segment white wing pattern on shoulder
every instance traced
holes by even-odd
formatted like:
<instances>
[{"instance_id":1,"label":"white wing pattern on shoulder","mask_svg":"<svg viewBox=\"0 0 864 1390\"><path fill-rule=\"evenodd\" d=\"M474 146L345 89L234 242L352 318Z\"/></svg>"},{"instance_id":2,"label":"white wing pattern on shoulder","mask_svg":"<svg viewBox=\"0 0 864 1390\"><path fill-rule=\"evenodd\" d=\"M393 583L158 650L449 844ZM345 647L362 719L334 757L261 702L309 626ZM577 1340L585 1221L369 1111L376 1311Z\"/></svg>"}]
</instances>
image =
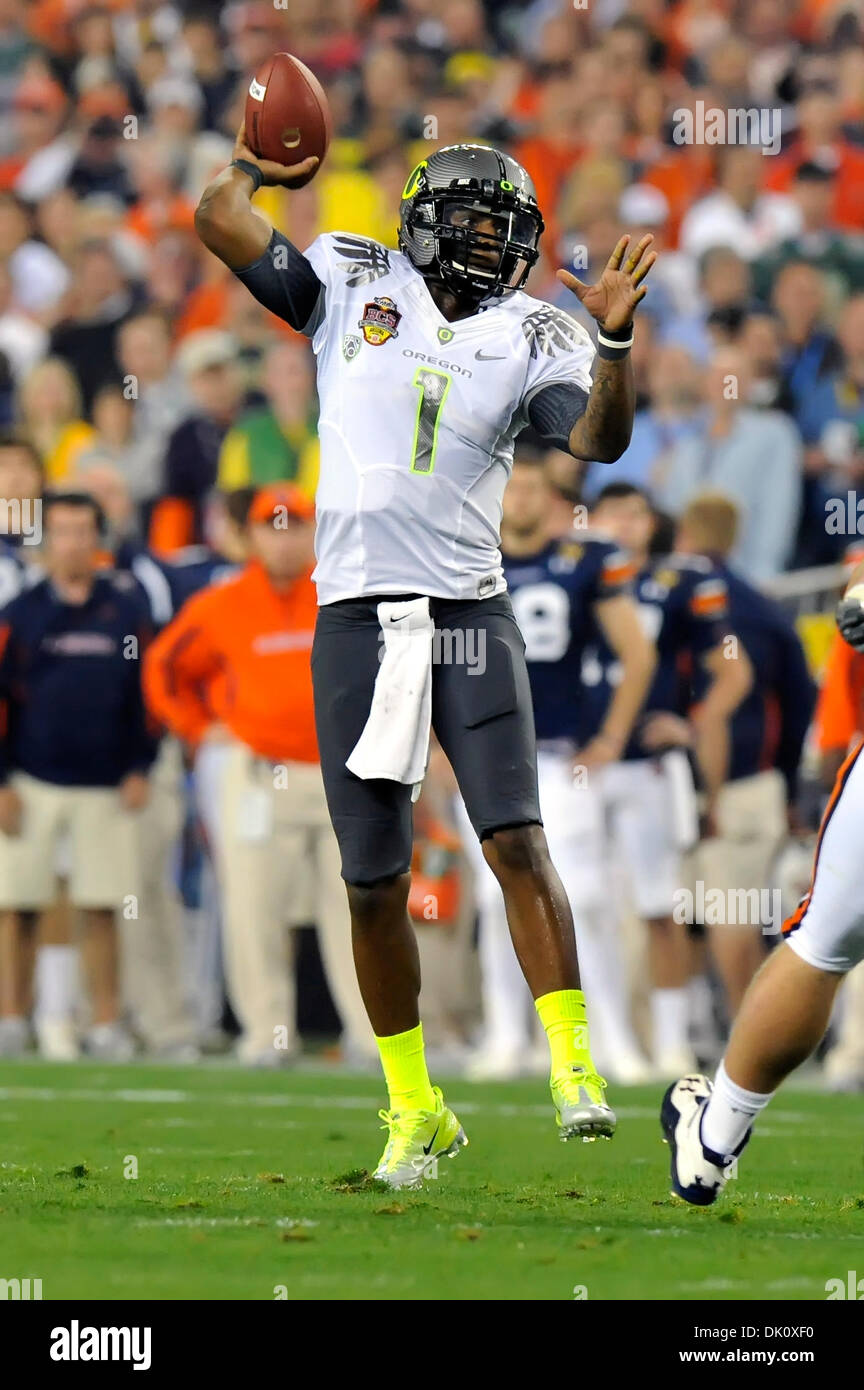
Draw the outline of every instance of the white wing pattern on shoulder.
<instances>
[{"instance_id":1,"label":"white wing pattern on shoulder","mask_svg":"<svg viewBox=\"0 0 864 1390\"><path fill-rule=\"evenodd\" d=\"M346 283L349 289L370 284L388 274L390 270L390 254L388 249L379 243L363 237L340 234L333 237L333 250L340 256L346 258L347 264L338 267L346 273Z\"/></svg>"},{"instance_id":2,"label":"white wing pattern on shoulder","mask_svg":"<svg viewBox=\"0 0 864 1390\"><path fill-rule=\"evenodd\" d=\"M530 348L530 356L536 359L539 351L549 358L571 352L591 342L584 329L567 314L551 305L545 305L526 316L522 321L522 329Z\"/></svg>"}]
</instances>

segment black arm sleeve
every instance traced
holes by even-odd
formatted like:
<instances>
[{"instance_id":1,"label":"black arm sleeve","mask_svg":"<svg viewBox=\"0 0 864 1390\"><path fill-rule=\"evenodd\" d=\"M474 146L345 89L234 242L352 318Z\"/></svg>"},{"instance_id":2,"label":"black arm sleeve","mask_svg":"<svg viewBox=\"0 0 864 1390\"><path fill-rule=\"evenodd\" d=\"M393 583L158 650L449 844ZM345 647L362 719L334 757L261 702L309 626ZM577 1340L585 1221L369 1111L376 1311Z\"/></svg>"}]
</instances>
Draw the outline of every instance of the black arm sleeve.
<instances>
[{"instance_id":1,"label":"black arm sleeve","mask_svg":"<svg viewBox=\"0 0 864 1390\"><path fill-rule=\"evenodd\" d=\"M527 414L530 425L547 443L565 451L569 451L569 438L572 428L585 412L589 396L579 385L561 382L545 386L532 397L527 407Z\"/></svg>"},{"instance_id":2,"label":"black arm sleeve","mask_svg":"<svg viewBox=\"0 0 864 1390\"><path fill-rule=\"evenodd\" d=\"M233 271L259 302L295 329L311 336L323 316L324 287L309 262L281 232L274 230L267 251L252 265Z\"/></svg>"}]
</instances>

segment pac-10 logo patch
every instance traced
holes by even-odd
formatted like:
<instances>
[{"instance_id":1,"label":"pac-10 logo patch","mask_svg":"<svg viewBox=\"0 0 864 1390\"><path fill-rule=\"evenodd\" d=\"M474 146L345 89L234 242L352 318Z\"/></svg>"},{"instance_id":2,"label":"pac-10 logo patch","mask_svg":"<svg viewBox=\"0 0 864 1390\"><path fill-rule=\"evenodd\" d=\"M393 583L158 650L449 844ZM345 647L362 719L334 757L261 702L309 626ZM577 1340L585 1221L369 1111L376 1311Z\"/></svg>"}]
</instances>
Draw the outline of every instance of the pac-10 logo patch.
<instances>
[{"instance_id":1,"label":"pac-10 logo patch","mask_svg":"<svg viewBox=\"0 0 864 1390\"><path fill-rule=\"evenodd\" d=\"M363 316L358 324L367 343L374 346L382 345L392 338L398 337L397 329L402 316L393 300L387 297L376 297L373 301L365 303Z\"/></svg>"},{"instance_id":2,"label":"pac-10 logo patch","mask_svg":"<svg viewBox=\"0 0 864 1390\"><path fill-rule=\"evenodd\" d=\"M359 336L351 333L344 335L342 346L343 354L346 360L350 362L356 357L360 350L362 344Z\"/></svg>"}]
</instances>

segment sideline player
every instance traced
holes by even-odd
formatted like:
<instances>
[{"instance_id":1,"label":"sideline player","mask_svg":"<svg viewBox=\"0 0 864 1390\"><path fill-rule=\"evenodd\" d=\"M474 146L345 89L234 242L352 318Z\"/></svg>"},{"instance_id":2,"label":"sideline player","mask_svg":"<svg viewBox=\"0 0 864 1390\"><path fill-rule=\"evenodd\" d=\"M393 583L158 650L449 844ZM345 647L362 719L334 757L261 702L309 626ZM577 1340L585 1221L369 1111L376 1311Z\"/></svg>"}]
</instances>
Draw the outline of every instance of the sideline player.
<instances>
[{"instance_id":1,"label":"sideline player","mask_svg":"<svg viewBox=\"0 0 864 1390\"><path fill-rule=\"evenodd\" d=\"M629 443L634 411L634 376L629 356L634 311L646 291L642 283L655 259L649 235L631 248L627 236L618 242L599 281L589 288L563 269L558 276L600 325L594 380L592 340L568 315L523 293L544 225L530 178L518 162L492 148L465 144L441 148L414 168L402 192L398 252L360 236L325 232L303 254L255 212L250 200L263 182L290 186L315 171L314 158L290 168L253 157L240 132L232 164L207 187L195 215L198 234L264 305L311 338L318 365L321 453L316 542L319 611L312 658L320 752L330 814L340 843L358 979L380 1052L391 1103L382 1116L390 1135L375 1175L393 1186L419 1186L440 1155L453 1155L466 1140L461 1126L429 1079L418 1012L419 966L416 940L406 910L412 842L412 795L426 764L429 718L454 771L485 857L502 886L514 945L550 1043L552 1095L562 1138L611 1136L616 1122L590 1054L572 918L565 892L549 858L538 802L535 743L523 643L508 599L498 546L501 499L512 462L514 437L528 423L546 440L582 459L613 461ZM447 633L451 650L483 643L483 668L462 660L434 661L435 633Z\"/></svg>"},{"instance_id":2,"label":"sideline player","mask_svg":"<svg viewBox=\"0 0 864 1390\"><path fill-rule=\"evenodd\" d=\"M749 690L752 673L746 653L725 660L725 638L728 633L728 589L713 563L697 555L651 555L655 516L645 494L628 483L615 483L601 491L593 507L592 521L633 554L638 570L634 590L646 631L658 646L658 668L638 726L620 761L605 768L602 789L616 844L628 869L636 910L648 926L654 1060L660 1075L668 1079L696 1066L688 1039L691 954L686 925L673 919L674 894L682 884L682 854L686 848L684 818L676 814L677 796L686 801L686 787L676 793L675 765L661 755L692 744L711 805L729 772L729 720ZM694 685L705 674L705 684L698 710L687 719ZM609 653L599 653L598 675L604 670L615 676ZM695 805L691 780L692 822L696 832ZM594 686L603 706L602 682ZM681 760L678 767L689 775Z\"/></svg>"},{"instance_id":3,"label":"sideline player","mask_svg":"<svg viewBox=\"0 0 864 1390\"><path fill-rule=\"evenodd\" d=\"M845 976L864 958L864 898L860 869L864 825L864 743L860 740L840 769L820 830L810 889L784 926L784 943L773 952L752 981L742 1003L713 1085L703 1074L684 1076L667 1090L661 1109L661 1127L671 1150L671 1179L674 1192L694 1205L713 1204L727 1182L730 1168L749 1140L753 1124L785 1078L811 1055L827 1029L836 994ZM837 612L839 631L855 650L864 652L864 563L855 570Z\"/></svg>"},{"instance_id":4,"label":"sideline player","mask_svg":"<svg viewBox=\"0 0 864 1390\"><path fill-rule=\"evenodd\" d=\"M649 687L657 659L628 588L636 569L628 554L585 526L553 540L548 536L554 493L541 459L517 446L512 476L504 497L501 554L514 612L525 642L537 740L540 805L550 850L571 906L596 1055L614 1079L634 1085L651 1077L630 1023L624 969L619 956L605 860L603 818L596 773L624 749ZM472 835L465 843L475 871L480 920L480 954L485 1040L470 1065L476 1079L518 1075L532 1054L528 991L510 946L501 891ZM604 639L620 664L622 678L611 693L602 724L587 747L580 749L580 674L585 646Z\"/></svg>"}]
</instances>

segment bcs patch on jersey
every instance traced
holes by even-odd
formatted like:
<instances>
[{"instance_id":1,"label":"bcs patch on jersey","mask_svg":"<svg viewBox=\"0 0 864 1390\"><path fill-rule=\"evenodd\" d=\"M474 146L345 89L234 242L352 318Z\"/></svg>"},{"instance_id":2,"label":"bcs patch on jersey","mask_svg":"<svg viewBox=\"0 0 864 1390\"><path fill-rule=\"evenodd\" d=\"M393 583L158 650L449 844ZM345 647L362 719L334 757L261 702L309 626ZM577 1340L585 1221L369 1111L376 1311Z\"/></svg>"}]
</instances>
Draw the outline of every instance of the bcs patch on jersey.
<instances>
[{"instance_id":1,"label":"bcs patch on jersey","mask_svg":"<svg viewBox=\"0 0 864 1390\"><path fill-rule=\"evenodd\" d=\"M387 297L376 297L374 300L365 304L363 316L358 324L367 343L374 346L382 345L390 339L398 337L397 329L402 316L393 300Z\"/></svg>"}]
</instances>

